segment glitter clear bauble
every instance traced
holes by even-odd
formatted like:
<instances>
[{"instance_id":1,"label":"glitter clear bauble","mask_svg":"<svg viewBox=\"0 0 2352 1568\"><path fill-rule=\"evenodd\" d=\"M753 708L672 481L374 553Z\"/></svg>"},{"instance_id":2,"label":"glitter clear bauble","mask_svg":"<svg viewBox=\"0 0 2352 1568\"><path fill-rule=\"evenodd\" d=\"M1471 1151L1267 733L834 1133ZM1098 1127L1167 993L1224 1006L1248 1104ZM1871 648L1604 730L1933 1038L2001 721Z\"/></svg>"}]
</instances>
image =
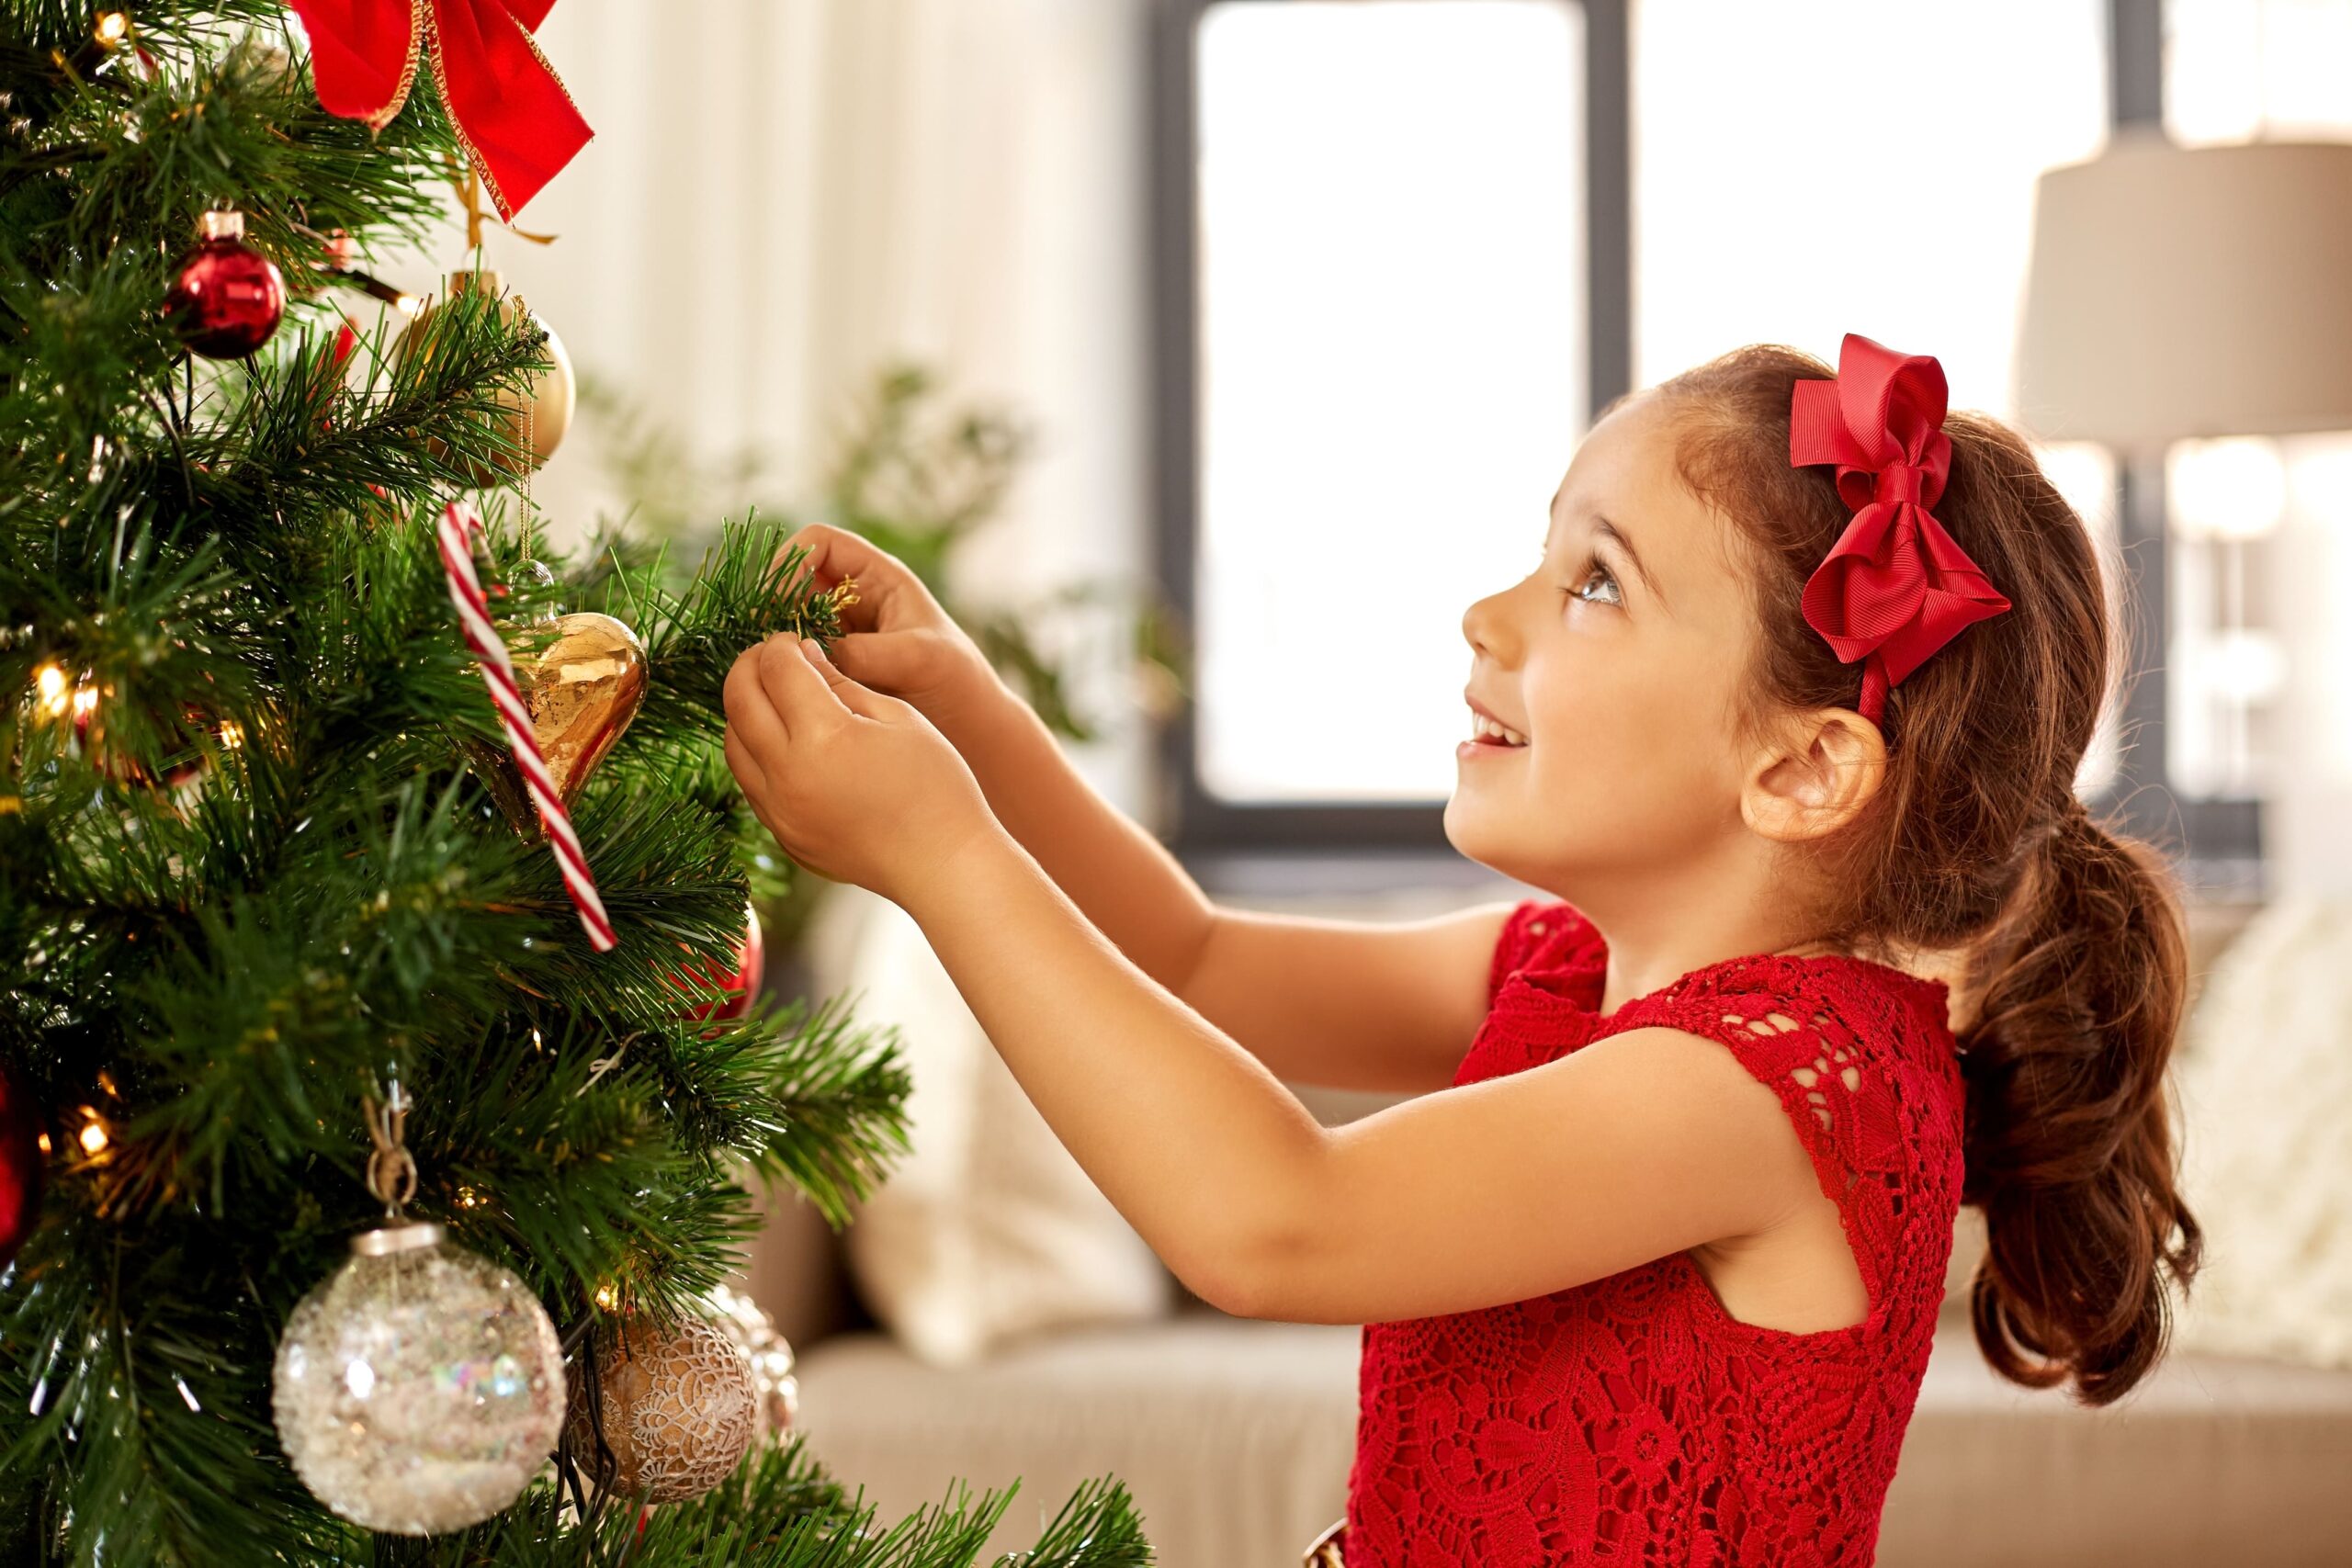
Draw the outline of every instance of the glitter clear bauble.
<instances>
[{"instance_id":1,"label":"glitter clear bauble","mask_svg":"<svg viewBox=\"0 0 2352 1568\"><path fill-rule=\"evenodd\" d=\"M748 1295L722 1285L714 1287L706 1299L717 1325L745 1356L751 1367L761 1423L761 1440L775 1442L797 1426L797 1393L794 1352L766 1313Z\"/></svg>"},{"instance_id":2,"label":"glitter clear bauble","mask_svg":"<svg viewBox=\"0 0 2352 1568\"><path fill-rule=\"evenodd\" d=\"M603 1434L616 1464L610 1489L650 1503L678 1502L710 1491L731 1473L753 1442L760 1422L750 1362L714 1322L693 1316L665 1329L641 1317L610 1321L599 1327L597 1366ZM592 1405L575 1364L565 1437L566 1449L585 1475L598 1477L600 1459L591 1424Z\"/></svg>"},{"instance_id":3,"label":"glitter clear bauble","mask_svg":"<svg viewBox=\"0 0 2352 1568\"><path fill-rule=\"evenodd\" d=\"M300 1479L335 1514L375 1531L418 1536L469 1526L506 1508L538 1472L560 1437L565 1408L564 1368L558 1336L538 1301L512 1272L446 1242L438 1224L402 1224L353 1237L353 1257L298 1303L278 1343L274 1379L274 1410L279 1437Z\"/></svg>"}]
</instances>

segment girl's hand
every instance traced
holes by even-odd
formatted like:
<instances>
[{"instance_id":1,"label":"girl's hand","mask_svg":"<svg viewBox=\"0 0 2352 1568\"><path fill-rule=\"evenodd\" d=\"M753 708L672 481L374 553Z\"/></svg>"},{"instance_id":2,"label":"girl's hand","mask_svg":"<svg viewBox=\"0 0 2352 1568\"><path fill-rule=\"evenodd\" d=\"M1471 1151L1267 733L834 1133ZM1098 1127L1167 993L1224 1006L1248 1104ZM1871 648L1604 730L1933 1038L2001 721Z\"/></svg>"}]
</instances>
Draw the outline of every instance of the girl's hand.
<instances>
[{"instance_id":1,"label":"girl's hand","mask_svg":"<svg viewBox=\"0 0 2352 1568\"><path fill-rule=\"evenodd\" d=\"M999 829L976 779L955 748L910 703L868 690L838 671L812 641L777 634L739 655L724 685L726 759L758 818L797 863L831 880L852 882L901 903L966 846Z\"/></svg>"},{"instance_id":2,"label":"girl's hand","mask_svg":"<svg viewBox=\"0 0 2352 1568\"><path fill-rule=\"evenodd\" d=\"M828 656L840 672L869 688L905 699L960 745L963 727L993 704L1015 700L972 638L950 617L918 576L900 560L857 534L829 524L813 524L798 529L786 541L785 549L804 546L808 553L804 565L819 590L829 590L843 579L853 579L855 600L841 615L847 631L833 639Z\"/></svg>"}]
</instances>

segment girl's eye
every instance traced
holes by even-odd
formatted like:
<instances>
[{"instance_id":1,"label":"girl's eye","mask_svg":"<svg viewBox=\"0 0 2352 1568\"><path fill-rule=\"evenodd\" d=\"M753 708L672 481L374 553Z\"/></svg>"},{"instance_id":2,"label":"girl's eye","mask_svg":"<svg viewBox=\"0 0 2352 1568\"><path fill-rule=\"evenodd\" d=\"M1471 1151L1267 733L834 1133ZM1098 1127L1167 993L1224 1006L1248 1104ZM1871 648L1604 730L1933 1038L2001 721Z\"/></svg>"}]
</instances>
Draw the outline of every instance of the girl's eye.
<instances>
[{"instance_id":1,"label":"girl's eye","mask_svg":"<svg viewBox=\"0 0 2352 1568\"><path fill-rule=\"evenodd\" d=\"M1597 562L1589 563L1585 575L1573 586L1562 591L1566 597L1584 597L1578 591L1597 579L1607 585L1607 596L1600 598L1587 598L1584 602L1623 605L1622 588L1611 572Z\"/></svg>"}]
</instances>

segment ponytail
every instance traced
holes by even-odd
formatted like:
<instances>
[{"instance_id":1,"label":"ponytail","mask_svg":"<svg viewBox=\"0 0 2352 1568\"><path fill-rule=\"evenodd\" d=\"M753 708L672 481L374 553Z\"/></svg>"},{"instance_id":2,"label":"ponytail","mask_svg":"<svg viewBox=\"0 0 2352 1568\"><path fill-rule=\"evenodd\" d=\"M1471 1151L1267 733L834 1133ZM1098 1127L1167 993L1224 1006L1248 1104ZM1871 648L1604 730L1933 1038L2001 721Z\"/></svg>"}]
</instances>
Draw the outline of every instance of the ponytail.
<instances>
[{"instance_id":1,"label":"ponytail","mask_svg":"<svg viewBox=\"0 0 2352 1568\"><path fill-rule=\"evenodd\" d=\"M2170 1281L2186 1290L2200 1262L2201 1233L2177 1191L2166 1073L2188 992L2184 898L2158 849L2092 821L2075 792L2126 648L2100 549L2080 514L2050 480L2027 438L1991 415L1952 410L1942 423L1952 451L1936 519L2011 604L1995 619L1969 626L1885 694L1886 770L1871 811L1858 815L1814 857L1814 929L1855 945L1969 960L1955 1031L1965 1092L1963 1202L1982 1210L1990 1243L1970 1287L1974 1336L1996 1372L2029 1388L2072 1382L2079 1404L2111 1404L2150 1371L2167 1348ZM1740 716L1748 721L1853 706L1858 675L1803 614L1808 585L1855 517L1827 465L1792 464L1792 412L1797 382L1836 378L1831 366L1785 344L1748 344L1659 384L1676 416L1675 468L1688 491L1727 521L1752 577L1758 645Z\"/></svg>"},{"instance_id":2,"label":"ponytail","mask_svg":"<svg viewBox=\"0 0 2352 1568\"><path fill-rule=\"evenodd\" d=\"M1967 1095L1964 1202L1982 1208L1989 1246L1971 1284L1971 1320L1983 1354L2005 1378L2035 1388L2073 1381L2078 1404L2104 1406L2130 1390L2164 1354L2170 1323L2164 1272L2185 1291L2200 1264L2202 1233L2176 1187L2177 1164L2165 1098L2166 1071L2186 1002L2187 945L2181 896L2171 869L2153 845L2107 830L2073 796L2030 855L2013 910L1997 924L1984 949L1986 978L1977 1015L1959 1039Z\"/></svg>"}]
</instances>

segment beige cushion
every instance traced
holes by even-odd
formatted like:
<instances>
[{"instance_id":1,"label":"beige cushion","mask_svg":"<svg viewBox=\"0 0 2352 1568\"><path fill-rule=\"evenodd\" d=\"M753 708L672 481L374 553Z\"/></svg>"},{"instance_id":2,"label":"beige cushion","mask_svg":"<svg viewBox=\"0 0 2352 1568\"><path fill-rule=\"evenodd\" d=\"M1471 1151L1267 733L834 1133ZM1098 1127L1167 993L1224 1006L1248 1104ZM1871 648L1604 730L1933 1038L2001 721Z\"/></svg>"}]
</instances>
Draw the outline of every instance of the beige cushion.
<instances>
[{"instance_id":1,"label":"beige cushion","mask_svg":"<svg viewBox=\"0 0 2352 1568\"><path fill-rule=\"evenodd\" d=\"M1877 1561L1886 1568L2196 1568L2342 1563L2352 1523L2352 1374L2186 1352L2170 1357L2120 1403L2099 1411L2077 1405L2060 1391L2030 1391L2001 1380L1984 1361L1963 1318L1942 1320L1884 1508Z\"/></svg>"},{"instance_id":2,"label":"beige cushion","mask_svg":"<svg viewBox=\"0 0 2352 1568\"><path fill-rule=\"evenodd\" d=\"M1153 1319L1171 1308L1175 1290L1168 1270L1071 1157L1004 1066L914 921L897 906L854 886L832 887L812 919L805 947L814 989L826 998L848 992L847 1013L864 1026L893 1026L913 1082L908 1107L911 1152L896 1159L887 1180L857 1210L842 1242L852 1278L874 1315L920 1360L941 1366L969 1364L1016 1337L1053 1327Z\"/></svg>"},{"instance_id":3,"label":"beige cushion","mask_svg":"<svg viewBox=\"0 0 2352 1568\"><path fill-rule=\"evenodd\" d=\"M2258 914L2219 962L2186 1030L2178 1085L2184 1117L2183 1192L2206 1233L2206 1263L2179 1314L2178 1338L2184 1348L2275 1358L2312 1365L2352 1369L2352 905L2301 897L2277 902Z\"/></svg>"},{"instance_id":4,"label":"beige cushion","mask_svg":"<svg viewBox=\"0 0 2352 1568\"><path fill-rule=\"evenodd\" d=\"M835 1475L862 1488L887 1524L945 1497L958 1479L977 1494L1019 1483L1019 1490L975 1562L1035 1544L1042 1525L1082 1481L1109 1474L1125 1484L1139 1509L1159 1568L1295 1568L1313 1536L1343 1513L1355 1435L1358 1328L1238 1320L1205 1308L1188 1308L1149 1324L1081 1329L1022 1341L978 1366L946 1371L922 1366L886 1335L838 1335L807 1350L798 1366L801 1425L813 1453Z\"/></svg>"}]
</instances>

